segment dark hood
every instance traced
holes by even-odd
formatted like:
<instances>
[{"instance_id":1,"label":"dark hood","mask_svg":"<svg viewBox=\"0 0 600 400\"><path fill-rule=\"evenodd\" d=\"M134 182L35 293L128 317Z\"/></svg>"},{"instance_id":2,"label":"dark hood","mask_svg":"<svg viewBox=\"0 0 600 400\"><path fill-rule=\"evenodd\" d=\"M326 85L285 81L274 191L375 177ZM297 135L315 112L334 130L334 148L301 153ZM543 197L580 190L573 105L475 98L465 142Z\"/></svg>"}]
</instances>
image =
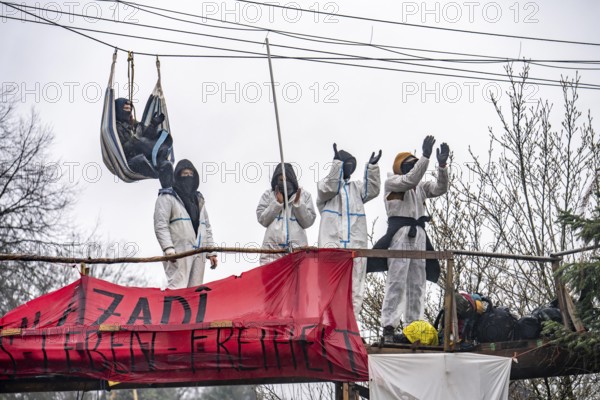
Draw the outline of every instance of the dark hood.
<instances>
[{"instance_id":1,"label":"dark hood","mask_svg":"<svg viewBox=\"0 0 600 400\"><path fill-rule=\"evenodd\" d=\"M186 210L190 217L195 232L197 235L199 226L200 212L199 197L197 194L197 190L199 186L199 175L193 164L188 159L183 159L177 163L174 174L174 181L173 188L182 201ZM180 174L183 169L190 169L194 172L194 177L181 177Z\"/></svg>"},{"instance_id":2,"label":"dark hood","mask_svg":"<svg viewBox=\"0 0 600 400\"><path fill-rule=\"evenodd\" d=\"M192 162L186 159L181 159L177 164L175 168L174 175L174 185L177 189L178 184L181 180L180 174L183 169L190 169L194 171L193 183L190 188L192 193L194 193L198 190L199 184L199 176L198 172L192 163Z\"/></svg>"},{"instance_id":3,"label":"dark hood","mask_svg":"<svg viewBox=\"0 0 600 400\"><path fill-rule=\"evenodd\" d=\"M285 162L286 181L290 183L294 188L293 192L295 193L298 189L299 185L298 184L297 178L293 168L291 164ZM271 181L271 186L274 191L277 186L279 177L282 173L281 163L279 163L275 169Z\"/></svg>"},{"instance_id":4,"label":"dark hood","mask_svg":"<svg viewBox=\"0 0 600 400\"><path fill-rule=\"evenodd\" d=\"M355 157L350 153L343 150L338 151L339 158L343 163L344 179L349 179L352 173L355 171L357 162Z\"/></svg>"},{"instance_id":5,"label":"dark hood","mask_svg":"<svg viewBox=\"0 0 600 400\"><path fill-rule=\"evenodd\" d=\"M129 100L125 98L119 98L115 100L115 107L116 119L117 121L126 122L130 122L131 116L131 112L127 112L123 110L124 105L128 104Z\"/></svg>"}]
</instances>

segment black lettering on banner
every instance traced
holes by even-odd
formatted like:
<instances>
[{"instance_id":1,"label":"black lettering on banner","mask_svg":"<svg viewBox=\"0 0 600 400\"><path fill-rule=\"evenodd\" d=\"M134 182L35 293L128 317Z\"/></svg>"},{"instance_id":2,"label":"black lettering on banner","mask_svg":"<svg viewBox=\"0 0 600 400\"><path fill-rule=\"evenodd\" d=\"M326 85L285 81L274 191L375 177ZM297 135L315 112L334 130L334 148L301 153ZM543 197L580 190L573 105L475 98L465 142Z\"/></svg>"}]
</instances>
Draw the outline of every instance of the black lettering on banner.
<instances>
[{"instance_id":1,"label":"black lettering on banner","mask_svg":"<svg viewBox=\"0 0 600 400\"><path fill-rule=\"evenodd\" d=\"M290 329L289 340L289 344L292 358L294 369L297 369L297 364L294 349L293 343L294 331L294 327L291 327Z\"/></svg>"},{"instance_id":2,"label":"black lettering on banner","mask_svg":"<svg viewBox=\"0 0 600 400\"><path fill-rule=\"evenodd\" d=\"M277 332L276 328L273 332L273 343L275 354L275 356L277 364L277 368L281 371L281 367L279 355L279 351L277 345Z\"/></svg>"},{"instance_id":3,"label":"black lettering on banner","mask_svg":"<svg viewBox=\"0 0 600 400\"><path fill-rule=\"evenodd\" d=\"M41 312L39 311L38 310L35 314L34 320L32 328L36 328L39 324L41 316Z\"/></svg>"},{"instance_id":4,"label":"black lettering on banner","mask_svg":"<svg viewBox=\"0 0 600 400\"><path fill-rule=\"evenodd\" d=\"M125 370L119 370L119 364L120 364L117 360L115 349L119 347L123 347L123 345L124 344L115 342L115 336L119 336L119 332L112 331L111 333L110 331L110 343L111 351L113 358L113 362L112 366L113 366L115 372L122 373L126 373L129 371ZM112 367L111 370L113 370Z\"/></svg>"},{"instance_id":5,"label":"black lettering on banner","mask_svg":"<svg viewBox=\"0 0 600 400\"><path fill-rule=\"evenodd\" d=\"M217 369L220 373L221 369L220 365L221 351L221 347L225 351L233 369L235 369L233 358L227 349L224 345L226 342L230 340L234 332L233 328L217 328ZM229 329L229 335L224 341L220 342L221 332L224 329Z\"/></svg>"},{"instance_id":6,"label":"black lettering on banner","mask_svg":"<svg viewBox=\"0 0 600 400\"><path fill-rule=\"evenodd\" d=\"M127 325L135 324L136 320L143 320L144 324L148 325L152 323L151 314L149 305L147 297L140 297L137 302L128 320Z\"/></svg>"},{"instance_id":7,"label":"black lettering on banner","mask_svg":"<svg viewBox=\"0 0 600 400\"><path fill-rule=\"evenodd\" d=\"M314 371L323 371L323 368L314 368L310 366L308 349L309 345L313 344L315 342L308 342L306 336L306 331L311 330L318 325L314 324L312 325L307 325L302 328L300 337L299 341L301 345L305 359L306 369Z\"/></svg>"},{"instance_id":8,"label":"black lettering on banner","mask_svg":"<svg viewBox=\"0 0 600 400\"><path fill-rule=\"evenodd\" d=\"M75 350L75 347L73 347L69 346L69 338L73 335L75 335L83 332L79 331L71 331L67 330L65 334L65 338L63 346L63 350L65 351L65 356L67 368L67 372L71 372L71 359L69 354L69 350Z\"/></svg>"},{"instance_id":9,"label":"black lettering on banner","mask_svg":"<svg viewBox=\"0 0 600 400\"><path fill-rule=\"evenodd\" d=\"M204 341L208 336L204 335L200 335L196 336L195 332L198 330L191 330L191 341L190 358L191 368L193 373L197 372L196 371L195 364L195 353L197 352L201 354L204 353ZM196 346L195 341L201 341Z\"/></svg>"},{"instance_id":10,"label":"black lettering on banner","mask_svg":"<svg viewBox=\"0 0 600 400\"><path fill-rule=\"evenodd\" d=\"M156 364L154 356L155 355L154 350L157 347L153 346L156 344L156 332L152 332L152 346L150 346L150 370L153 371L156 369Z\"/></svg>"},{"instance_id":11,"label":"black lettering on banner","mask_svg":"<svg viewBox=\"0 0 600 400\"><path fill-rule=\"evenodd\" d=\"M238 363L239 369L240 371L247 370L255 370L259 368L259 367L244 366L244 361L242 358L242 345L252 343L252 341L242 341L243 331L248 329L241 327L243 328L239 328L238 337ZM251 357L247 359L251 359L253 357Z\"/></svg>"},{"instance_id":12,"label":"black lettering on banner","mask_svg":"<svg viewBox=\"0 0 600 400\"><path fill-rule=\"evenodd\" d=\"M119 316L122 314L114 312L122 300L124 296L122 294L114 293L99 289L94 288L93 291L105 296L114 298L112 302L106 310L100 309L105 312L100 316L98 318L92 325L99 325L106 321L111 315Z\"/></svg>"},{"instance_id":13,"label":"black lettering on banner","mask_svg":"<svg viewBox=\"0 0 600 400\"><path fill-rule=\"evenodd\" d=\"M15 376L17 372L17 365L15 360L11 353L4 347L4 337L0 336L0 350L2 350L9 358L11 362L13 369L13 371L11 375L10 373L11 378ZM4 368L4 374L9 375L8 370L8 368ZM1 365L5 363L0 363L0 365Z\"/></svg>"},{"instance_id":14,"label":"black lettering on banner","mask_svg":"<svg viewBox=\"0 0 600 400\"><path fill-rule=\"evenodd\" d=\"M265 370L268 370L267 354L266 349L265 341L264 341L266 334L266 330L263 328L261 328L261 337L260 339L263 357L263 366Z\"/></svg>"},{"instance_id":15,"label":"black lettering on banner","mask_svg":"<svg viewBox=\"0 0 600 400\"><path fill-rule=\"evenodd\" d=\"M330 374L331 373L333 373L333 364L327 356L327 353L325 343L325 332L326 330L324 326L321 331L321 340L322 354L323 358L327 360L328 365Z\"/></svg>"},{"instance_id":16,"label":"black lettering on banner","mask_svg":"<svg viewBox=\"0 0 600 400\"><path fill-rule=\"evenodd\" d=\"M136 338L137 344L148 364L149 370L153 370L154 366L152 362L152 358L150 352L150 346L148 342L142 342L140 337L140 333L136 331L131 331L130 336L130 350L131 368L131 372L135 372L135 366L134 343L134 337Z\"/></svg>"},{"instance_id":17,"label":"black lettering on banner","mask_svg":"<svg viewBox=\"0 0 600 400\"><path fill-rule=\"evenodd\" d=\"M65 324L68 316L69 314L74 312L75 310L73 309L74 303L75 302L71 302L66 309L61 317L58 321L57 326L61 326Z\"/></svg>"},{"instance_id":18,"label":"black lettering on banner","mask_svg":"<svg viewBox=\"0 0 600 400\"><path fill-rule=\"evenodd\" d=\"M161 324L168 324L170 319L172 303L175 300L179 302L183 308L184 312L184 316L182 324L188 324L191 319L191 309L189 304L186 299L180 296L166 296L163 301L163 312L161 320Z\"/></svg>"},{"instance_id":19,"label":"black lettering on banner","mask_svg":"<svg viewBox=\"0 0 600 400\"><path fill-rule=\"evenodd\" d=\"M103 353L97 350L99 346L102 341L102 332L98 331L89 330L85 332L85 347L88 358L90 362L90 367L97 371L103 371L102 367L107 369L110 368L110 362ZM98 354L102 357L103 365L99 368L95 367L91 352L93 351ZM92 334L97 334L97 340L94 348L90 350L89 339Z\"/></svg>"},{"instance_id":20,"label":"black lettering on banner","mask_svg":"<svg viewBox=\"0 0 600 400\"><path fill-rule=\"evenodd\" d=\"M281 369L280 356L278 346L278 344L289 342L292 360L294 369L297 369L297 365L294 351L293 342L293 331L294 333L293 326L290 330L289 340L283 341L277 341L277 332L275 329L273 332L273 343L277 365L278 369Z\"/></svg>"},{"instance_id":21,"label":"black lettering on banner","mask_svg":"<svg viewBox=\"0 0 600 400\"><path fill-rule=\"evenodd\" d=\"M205 314L206 313L207 301L208 293L202 293L199 297L199 303L195 322L198 323L204 322ZM205 286L201 286L196 289L196 292L208 291L212 291L209 287Z\"/></svg>"},{"instance_id":22,"label":"black lettering on banner","mask_svg":"<svg viewBox=\"0 0 600 400\"><path fill-rule=\"evenodd\" d=\"M46 350L46 334L43 330L41 335L42 337L42 348L43 358L44 372L48 372L48 360Z\"/></svg>"},{"instance_id":23,"label":"black lettering on banner","mask_svg":"<svg viewBox=\"0 0 600 400\"><path fill-rule=\"evenodd\" d=\"M351 345L350 339L350 335L360 336L359 333L347 330L343 330L335 329L336 332L341 332L344 336L344 340L346 347L347 352L348 350L348 356L352 372L356 374L357 375L359 375L357 371L356 370L356 366L354 358L354 352Z\"/></svg>"}]
</instances>

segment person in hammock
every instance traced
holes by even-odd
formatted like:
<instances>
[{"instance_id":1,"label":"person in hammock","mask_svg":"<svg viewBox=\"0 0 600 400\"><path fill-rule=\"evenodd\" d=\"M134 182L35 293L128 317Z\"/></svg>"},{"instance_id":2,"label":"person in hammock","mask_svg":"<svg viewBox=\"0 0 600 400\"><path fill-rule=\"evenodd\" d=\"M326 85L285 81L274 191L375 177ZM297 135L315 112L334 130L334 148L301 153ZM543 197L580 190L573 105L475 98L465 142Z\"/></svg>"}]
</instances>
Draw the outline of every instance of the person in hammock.
<instances>
[{"instance_id":1,"label":"person in hammock","mask_svg":"<svg viewBox=\"0 0 600 400\"><path fill-rule=\"evenodd\" d=\"M159 128L165 118L164 114L155 114L152 119L150 124L146 126L139 122L133 119L131 102L125 98L119 98L115 100L116 120L116 125L119 138L122 147L129 167L132 171L151 178L158 178L162 188L167 188L172 186L173 178L173 167L172 163L169 159L170 148L172 145L172 139L170 138L161 144L156 155L156 166L152 163L154 147L160 135L161 131Z\"/></svg>"}]
</instances>

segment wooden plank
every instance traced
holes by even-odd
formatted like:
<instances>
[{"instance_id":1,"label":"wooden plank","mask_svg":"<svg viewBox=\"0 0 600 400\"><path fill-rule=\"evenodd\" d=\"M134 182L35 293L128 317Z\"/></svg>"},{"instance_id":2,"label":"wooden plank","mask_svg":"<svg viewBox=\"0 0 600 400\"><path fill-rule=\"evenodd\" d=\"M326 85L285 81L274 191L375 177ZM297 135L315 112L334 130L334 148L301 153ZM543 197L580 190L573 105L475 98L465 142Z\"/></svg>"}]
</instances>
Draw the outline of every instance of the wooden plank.
<instances>
[{"instance_id":1,"label":"wooden plank","mask_svg":"<svg viewBox=\"0 0 600 400\"><path fill-rule=\"evenodd\" d=\"M452 252L448 251L426 251L404 250L369 249L349 249L358 257L390 258L399 258L422 259L436 259L443 260L452 258Z\"/></svg>"},{"instance_id":2,"label":"wooden plank","mask_svg":"<svg viewBox=\"0 0 600 400\"><path fill-rule=\"evenodd\" d=\"M453 324L455 312L453 280L453 259L447 260L446 277L444 299L444 351L448 352L454 350L454 342L456 339L456 330L454 330Z\"/></svg>"}]
</instances>

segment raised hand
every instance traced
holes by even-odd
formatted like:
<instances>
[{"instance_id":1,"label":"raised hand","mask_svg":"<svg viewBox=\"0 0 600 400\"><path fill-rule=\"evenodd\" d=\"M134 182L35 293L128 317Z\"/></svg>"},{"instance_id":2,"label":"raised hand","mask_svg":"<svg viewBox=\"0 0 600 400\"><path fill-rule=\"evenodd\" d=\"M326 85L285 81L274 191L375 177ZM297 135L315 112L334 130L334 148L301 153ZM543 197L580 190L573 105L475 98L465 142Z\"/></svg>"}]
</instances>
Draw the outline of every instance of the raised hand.
<instances>
[{"instance_id":1,"label":"raised hand","mask_svg":"<svg viewBox=\"0 0 600 400\"><path fill-rule=\"evenodd\" d=\"M370 164L374 165L377 164L382 155L382 150L379 150L379 152L377 156L375 156L375 152L373 152L369 160L369 164Z\"/></svg>"},{"instance_id":2,"label":"raised hand","mask_svg":"<svg viewBox=\"0 0 600 400\"><path fill-rule=\"evenodd\" d=\"M436 151L437 160L440 167L445 167L447 163L447 161L449 157L449 151L450 153L449 147L444 141Z\"/></svg>"},{"instance_id":3,"label":"raised hand","mask_svg":"<svg viewBox=\"0 0 600 400\"><path fill-rule=\"evenodd\" d=\"M154 113L151 123L152 125L157 126L161 124L165 119L165 115L162 113L159 114L157 111L156 113Z\"/></svg>"},{"instance_id":4,"label":"raised hand","mask_svg":"<svg viewBox=\"0 0 600 400\"><path fill-rule=\"evenodd\" d=\"M280 191L278 186L276 186L275 189L276 199L278 203L282 204L284 199L283 195Z\"/></svg>"},{"instance_id":5,"label":"raised hand","mask_svg":"<svg viewBox=\"0 0 600 400\"><path fill-rule=\"evenodd\" d=\"M294 204L296 204L296 205L300 203L300 201L302 189L299 187L296 192L295 195Z\"/></svg>"},{"instance_id":6,"label":"raised hand","mask_svg":"<svg viewBox=\"0 0 600 400\"><path fill-rule=\"evenodd\" d=\"M340 160L340 156L337 148L337 144L335 142L333 145L334 154L334 158L332 159L336 160Z\"/></svg>"},{"instance_id":7,"label":"raised hand","mask_svg":"<svg viewBox=\"0 0 600 400\"><path fill-rule=\"evenodd\" d=\"M435 138L431 135L429 135L425 137L422 148L423 152L423 156L429 159L432 153L433 147L435 143Z\"/></svg>"}]
</instances>

